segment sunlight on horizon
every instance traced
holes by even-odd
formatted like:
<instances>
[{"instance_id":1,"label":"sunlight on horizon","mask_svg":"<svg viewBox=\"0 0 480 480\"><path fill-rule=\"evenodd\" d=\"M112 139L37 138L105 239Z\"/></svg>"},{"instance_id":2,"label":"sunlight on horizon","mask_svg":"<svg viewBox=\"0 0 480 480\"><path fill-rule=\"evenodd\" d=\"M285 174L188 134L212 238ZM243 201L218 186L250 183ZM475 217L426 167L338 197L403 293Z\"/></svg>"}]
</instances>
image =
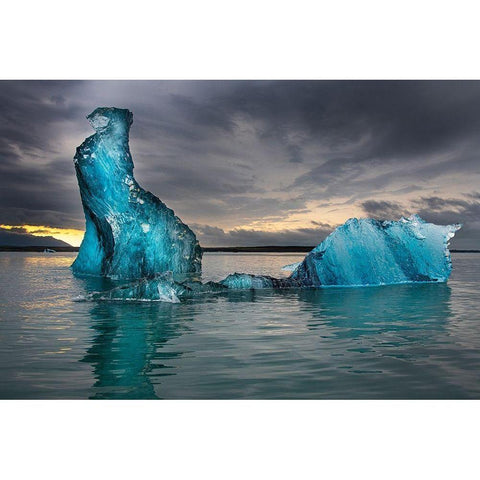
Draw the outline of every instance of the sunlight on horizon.
<instances>
[{"instance_id":1,"label":"sunlight on horizon","mask_svg":"<svg viewBox=\"0 0 480 480\"><path fill-rule=\"evenodd\" d=\"M65 242L75 247L80 246L84 234L84 230L67 228L56 228L40 225L7 225L1 224L0 228L13 231L22 234L29 234L38 237L50 236L54 238Z\"/></svg>"}]
</instances>

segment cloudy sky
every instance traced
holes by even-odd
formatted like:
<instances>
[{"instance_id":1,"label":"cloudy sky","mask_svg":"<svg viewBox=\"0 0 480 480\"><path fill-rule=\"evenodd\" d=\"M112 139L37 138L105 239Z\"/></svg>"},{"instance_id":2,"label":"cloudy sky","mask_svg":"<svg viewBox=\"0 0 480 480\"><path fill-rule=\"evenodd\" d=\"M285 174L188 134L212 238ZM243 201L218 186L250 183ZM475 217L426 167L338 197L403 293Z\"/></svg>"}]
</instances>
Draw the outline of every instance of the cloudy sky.
<instances>
[{"instance_id":1,"label":"cloudy sky","mask_svg":"<svg viewBox=\"0 0 480 480\"><path fill-rule=\"evenodd\" d=\"M465 223L452 245L457 248L480 248L480 82L426 81L145 81L1 81L0 94L0 231L32 232L36 235L54 235L78 246L85 223L72 161L76 146L94 132L84 117L98 106L114 106L130 109L134 115L130 143L138 183L158 196L195 230L203 246L264 245L316 245L336 226L353 216L395 219L416 212L429 221L440 223Z\"/></svg>"}]
</instances>

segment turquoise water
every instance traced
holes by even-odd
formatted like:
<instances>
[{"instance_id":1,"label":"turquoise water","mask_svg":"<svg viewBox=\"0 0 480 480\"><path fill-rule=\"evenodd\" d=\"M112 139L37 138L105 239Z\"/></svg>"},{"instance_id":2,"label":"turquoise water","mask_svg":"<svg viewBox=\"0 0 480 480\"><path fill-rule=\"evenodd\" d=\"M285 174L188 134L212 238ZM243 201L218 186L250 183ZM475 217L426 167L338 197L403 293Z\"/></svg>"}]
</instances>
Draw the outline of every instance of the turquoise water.
<instances>
[{"instance_id":1,"label":"turquoise water","mask_svg":"<svg viewBox=\"0 0 480 480\"><path fill-rule=\"evenodd\" d=\"M73 297L103 286L99 281L74 278L68 268L76 254L4 253L0 254L0 398L184 399L357 398L377 399L456 398L480 398L480 254L453 253L453 272L449 283L310 290L235 292L226 296L208 296L178 304L148 303L79 303L71 301ZM235 271L281 276L280 266L301 260L304 254L209 254L204 255L204 279L218 280Z\"/></svg>"}]
</instances>

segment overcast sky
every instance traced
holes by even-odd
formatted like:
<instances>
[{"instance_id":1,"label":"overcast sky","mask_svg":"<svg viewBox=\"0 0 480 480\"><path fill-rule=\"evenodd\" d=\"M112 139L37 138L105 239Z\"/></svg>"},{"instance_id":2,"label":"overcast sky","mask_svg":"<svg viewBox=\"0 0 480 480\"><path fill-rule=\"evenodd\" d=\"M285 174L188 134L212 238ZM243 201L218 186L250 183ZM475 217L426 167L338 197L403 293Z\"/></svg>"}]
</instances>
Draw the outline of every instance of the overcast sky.
<instances>
[{"instance_id":1,"label":"overcast sky","mask_svg":"<svg viewBox=\"0 0 480 480\"><path fill-rule=\"evenodd\" d=\"M353 216L395 219L415 212L435 223L465 223L452 245L457 248L480 248L480 82L412 81L290 81L1 81L0 90L0 225L37 225L61 228L84 229L84 219L72 161L76 146L94 132L84 117L99 106L115 106L132 110L134 118L129 140L137 181L160 198L194 229L203 246L317 244L336 226Z\"/></svg>"}]
</instances>

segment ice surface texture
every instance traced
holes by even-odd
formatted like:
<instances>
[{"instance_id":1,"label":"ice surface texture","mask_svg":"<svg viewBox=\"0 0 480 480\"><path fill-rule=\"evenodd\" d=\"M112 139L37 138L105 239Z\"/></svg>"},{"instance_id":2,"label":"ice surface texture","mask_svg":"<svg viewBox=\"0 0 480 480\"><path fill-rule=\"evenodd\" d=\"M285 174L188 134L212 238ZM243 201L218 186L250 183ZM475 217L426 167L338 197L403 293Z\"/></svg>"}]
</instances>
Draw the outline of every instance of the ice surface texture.
<instances>
[{"instance_id":1,"label":"ice surface texture","mask_svg":"<svg viewBox=\"0 0 480 480\"><path fill-rule=\"evenodd\" d=\"M201 270L201 250L195 235L168 207L155 196L140 187L133 176L133 163L129 148L129 131L134 117L129 110L114 108L98 108L86 118L97 132L85 140L77 150L74 161L86 222L86 231L77 257L72 266L74 273L122 279L137 279L168 271L179 273L195 273Z\"/></svg>"},{"instance_id":2,"label":"ice surface texture","mask_svg":"<svg viewBox=\"0 0 480 480\"><path fill-rule=\"evenodd\" d=\"M427 223L418 216L414 215L407 219L403 218L398 221L382 221L371 219L351 219L339 227L305 257L304 261L294 270L289 278L306 286L358 286L419 282L446 282L451 272L451 261L448 243L462 225L457 224L444 226Z\"/></svg>"},{"instance_id":3,"label":"ice surface texture","mask_svg":"<svg viewBox=\"0 0 480 480\"><path fill-rule=\"evenodd\" d=\"M290 278L282 278L280 279L269 276L261 275L256 275L241 273L235 273L229 275L219 283L230 289L258 289L273 288L278 289L285 288L302 287L303 285L299 282Z\"/></svg>"},{"instance_id":4,"label":"ice surface texture","mask_svg":"<svg viewBox=\"0 0 480 480\"><path fill-rule=\"evenodd\" d=\"M228 289L224 286L218 283L211 282L203 283L193 280L187 280L180 282L174 280L172 272L166 272L150 278L145 278L102 292L93 292L81 297L77 297L75 301L96 301L100 300L107 301L113 300L128 301L159 301L171 303L179 303L181 298L189 298L208 293L225 293Z\"/></svg>"}]
</instances>

